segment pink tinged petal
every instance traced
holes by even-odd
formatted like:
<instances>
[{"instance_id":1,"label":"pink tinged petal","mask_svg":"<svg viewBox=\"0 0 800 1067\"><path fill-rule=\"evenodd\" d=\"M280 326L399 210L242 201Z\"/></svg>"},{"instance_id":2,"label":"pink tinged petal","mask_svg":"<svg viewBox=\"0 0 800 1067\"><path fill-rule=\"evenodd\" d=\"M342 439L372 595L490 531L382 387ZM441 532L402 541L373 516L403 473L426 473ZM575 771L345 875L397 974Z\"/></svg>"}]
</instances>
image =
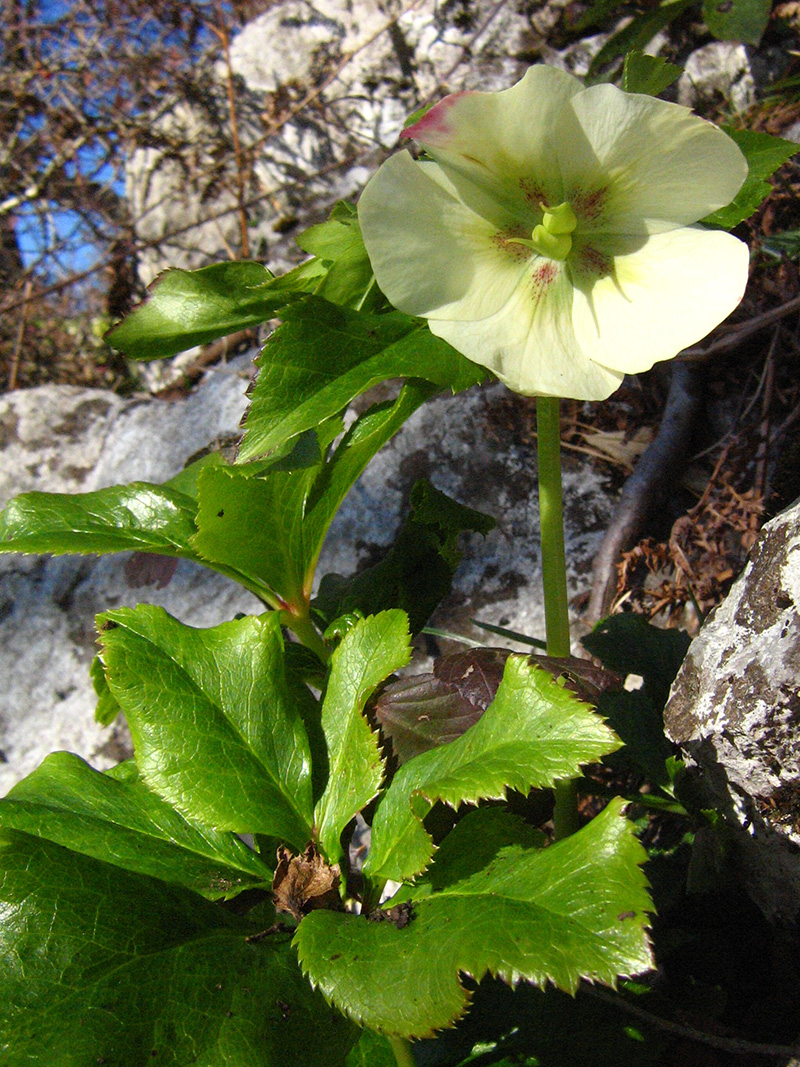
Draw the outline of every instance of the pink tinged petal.
<instances>
[{"instance_id":1,"label":"pink tinged petal","mask_svg":"<svg viewBox=\"0 0 800 1067\"><path fill-rule=\"evenodd\" d=\"M557 396L581 399L603 399L611 394L622 381L622 374L594 364L586 357L574 332L571 315L573 292L564 264L540 258L529 266L507 303L493 316L477 321L456 321L428 320L431 331L448 342L469 359L488 368L512 390L527 395Z\"/></svg>"},{"instance_id":2,"label":"pink tinged petal","mask_svg":"<svg viewBox=\"0 0 800 1067\"><path fill-rule=\"evenodd\" d=\"M693 114L686 108L647 96L625 93L610 84L593 86L572 97L562 113L556 148L565 183L565 198L574 201L599 193L600 209L582 230L635 234L653 232L693 223L733 200L749 171L744 156L734 142L715 126Z\"/></svg>"},{"instance_id":3,"label":"pink tinged petal","mask_svg":"<svg viewBox=\"0 0 800 1067\"><path fill-rule=\"evenodd\" d=\"M561 202L561 176L554 149L554 133L558 130L560 112L575 95L584 91L582 83L571 75L552 67L537 65L530 68L521 80L509 89L499 92L466 92L447 97L403 133L418 140L438 162L474 176L480 171L517 185L522 180L534 182L556 203Z\"/></svg>"},{"instance_id":4,"label":"pink tinged petal","mask_svg":"<svg viewBox=\"0 0 800 1067\"><path fill-rule=\"evenodd\" d=\"M498 209L496 220L489 222L457 198L455 185L432 164L418 164L404 151L388 159L368 183L357 208L364 241L379 286L394 306L410 315L443 318L479 318L494 314L509 298L530 256L528 252L508 243L509 229L498 229L498 221L509 217Z\"/></svg>"},{"instance_id":5,"label":"pink tinged petal","mask_svg":"<svg viewBox=\"0 0 800 1067\"><path fill-rule=\"evenodd\" d=\"M650 236L644 240L628 238L628 248L610 257L611 238L603 249L592 252L597 258L593 266L585 256L569 265L575 287L573 322L577 342L593 361L618 373L637 373L648 369L656 362L674 357L677 353L702 339L737 307L743 295L748 277L749 253L746 245L726 232L690 227Z\"/></svg>"}]
</instances>

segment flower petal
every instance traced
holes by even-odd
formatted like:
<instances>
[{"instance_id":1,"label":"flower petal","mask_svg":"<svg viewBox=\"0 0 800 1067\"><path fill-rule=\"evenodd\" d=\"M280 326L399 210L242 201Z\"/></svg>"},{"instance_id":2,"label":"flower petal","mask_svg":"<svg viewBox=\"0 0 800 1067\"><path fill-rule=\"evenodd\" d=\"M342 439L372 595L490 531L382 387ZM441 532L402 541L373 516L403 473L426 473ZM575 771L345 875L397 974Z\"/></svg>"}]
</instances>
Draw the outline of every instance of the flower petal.
<instances>
[{"instance_id":1,"label":"flower petal","mask_svg":"<svg viewBox=\"0 0 800 1067\"><path fill-rule=\"evenodd\" d=\"M468 174L476 181L500 182L517 191L520 181L535 180L534 197L555 203L562 201L561 177L554 146L561 111L571 98L585 90L577 78L553 67L537 65L530 68L519 82L510 88L499 92L463 92L446 97L403 134L418 140L440 164Z\"/></svg>"},{"instance_id":2,"label":"flower petal","mask_svg":"<svg viewBox=\"0 0 800 1067\"><path fill-rule=\"evenodd\" d=\"M358 214L364 241L379 286L394 306L410 315L479 318L491 315L508 300L530 255L522 246L505 246L499 227L511 217L500 207L495 205L496 218L491 222L463 203L449 177L441 173L436 164L417 164L406 151L389 158L368 183L359 201ZM479 190L472 190L487 213L491 206Z\"/></svg>"},{"instance_id":3,"label":"flower petal","mask_svg":"<svg viewBox=\"0 0 800 1067\"><path fill-rule=\"evenodd\" d=\"M562 113L558 131L557 152L565 182L565 198L570 200L602 190L602 208L591 228L606 232L641 234L693 223L732 201L748 174L747 162L738 147L723 131L683 107L643 95L628 94L609 84L593 86L571 98Z\"/></svg>"},{"instance_id":4,"label":"flower petal","mask_svg":"<svg viewBox=\"0 0 800 1067\"><path fill-rule=\"evenodd\" d=\"M749 254L747 245L727 233L693 226L651 236L644 242L629 238L630 251L614 256L612 272L600 278L570 267L575 287L573 321L577 342L592 360L619 373L637 373L648 369L656 362L674 357L678 352L703 338L736 308L743 295L748 276Z\"/></svg>"},{"instance_id":5,"label":"flower petal","mask_svg":"<svg viewBox=\"0 0 800 1067\"><path fill-rule=\"evenodd\" d=\"M608 397L621 383L623 374L592 363L585 355L575 335L571 320L573 289L564 265L540 257L529 268L506 304L493 316L477 321L444 321L434 318L429 319L429 328L472 361L488 368L510 388L522 394L599 400Z\"/></svg>"}]
</instances>

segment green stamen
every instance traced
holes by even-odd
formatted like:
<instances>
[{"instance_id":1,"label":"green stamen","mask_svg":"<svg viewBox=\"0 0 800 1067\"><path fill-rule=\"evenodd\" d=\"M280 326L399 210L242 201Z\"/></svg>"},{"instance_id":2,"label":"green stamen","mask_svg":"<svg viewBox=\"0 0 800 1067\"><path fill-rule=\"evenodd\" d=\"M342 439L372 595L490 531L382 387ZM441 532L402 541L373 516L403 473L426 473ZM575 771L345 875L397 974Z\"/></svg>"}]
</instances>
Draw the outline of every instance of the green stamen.
<instances>
[{"instance_id":1,"label":"green stamen","mask_svg":"<svg viewBox=\"0 0 800 1067\"><path fill-rule=\"evenodd\" d=\"M577 227L577 217L568 202L564 202L553 208L539 204L544 213L542 223L535 227L530 238L509 238L507 242L520 244L548 258L562 261L566 259L572 248L572 233Z\"/></svg>"}]
</instances>

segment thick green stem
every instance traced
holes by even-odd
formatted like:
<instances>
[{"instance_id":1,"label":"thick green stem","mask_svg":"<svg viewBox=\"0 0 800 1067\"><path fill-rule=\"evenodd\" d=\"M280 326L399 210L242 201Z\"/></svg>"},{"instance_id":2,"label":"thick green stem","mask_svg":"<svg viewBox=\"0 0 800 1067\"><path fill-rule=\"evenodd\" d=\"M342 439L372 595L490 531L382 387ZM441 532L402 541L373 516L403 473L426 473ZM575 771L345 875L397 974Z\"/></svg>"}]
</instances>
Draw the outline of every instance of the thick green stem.
<instances>
[{"instance_id":1,"label":"thick green stem","mask_svg":"<svg viewBox=\"0 0 800 1067\"><path fill-rule=\"evenodd\" d=\"M541 542L547 652L549 656L564 657L570 655L570 645L564 537L560 445L559 400L552 397L538 397L537 405L538 467Z\"/></svg>"},{"instance_id":2,"label":"thick green stem","mask_svg":"<svg viewBox=\"0 0 800 1067\"><path fill-rule=\"evenodd\" d=\"M388 1036L388 1040L393 1050L398 1067L415 1067L415 1061L411 1049L410 1043L405 1039L395 1036Z\"/></svg>"},{"instance_id":3,"label":"thick green stem","mask_svg":"<svg viewBox=\"0 0 800 1067\"><path fill-rule=\"evenodd\" d=\"M551 397L538 397L537 405L538 470L541 542L547 654L556 657L565 657L570 655L570 645L563 516L563 502L561 473L559 399ZM578 828L577 795L575 783L568 779L555 782L554 833L557 840L568 836Z\"/></svg>"},{"instance_id":4,"label":"thick green stem","mask_svg":"<svg viewBox=\"0 0 800 1067\"><path fill-rule=\"evenodd\" d=\"M288 610L282 610L280 614L282 623L296 635L300 642L315 653L323 663L327 663L330 657L330 651L307 615L296 615Z\"/></svg>"}]
</instances>

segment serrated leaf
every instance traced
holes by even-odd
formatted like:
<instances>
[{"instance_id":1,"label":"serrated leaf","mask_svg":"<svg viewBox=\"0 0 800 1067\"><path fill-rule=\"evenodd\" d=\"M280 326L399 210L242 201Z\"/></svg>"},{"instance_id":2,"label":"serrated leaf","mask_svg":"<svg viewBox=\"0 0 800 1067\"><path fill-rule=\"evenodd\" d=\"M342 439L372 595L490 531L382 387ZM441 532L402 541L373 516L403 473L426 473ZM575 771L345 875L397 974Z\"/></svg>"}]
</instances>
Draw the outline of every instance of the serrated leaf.
<instances>
[{"instance_id":1,"label":"serrated leaf","mask_svg":"<svg viewBox=\"0 0 800 1067\"><path fill-rule=\"evenodd\" d=\"M342 1064L358 1033L336 1011L330 1011L301 975L285 934L247 941L259 929L185 889L131 873L24 834L4 830L0 839L0 985L0 1057L5 1067L72 1067L105 1063L120 1067L139 1067L152 1062L177 1067L192 1063L220 1067L295 1067L298 1047L303 1049L302 1062L315 1067Z\"/></svg>"},{"instance_id":2,"label":"serrated leaf","mask_svg":"<svg viewBox=\"0 0 800 1067\"><path fill-rule=\"evenodd\" d=\"M479 721L457 740L417 756L400 768L377 808L372 828L372 844L363 872L371 878L405 880L425 869L433 853L433 844L421 821L437 800L452 805L505 796L507 788L527 792L532 788L550 786L558 779L575 777L581 764L593 761L619 747L620 742L602 720L541 668L530 665L524 657L512 656L508 660L499 692Z\"/></svg>"},{"instance_id":3,"label":"serrated leaf","mask_svg":"<svg viewBox=\"0 0 800 1067\"><path fill-rule=\"evenodd\" d=\"M667 786L671 780L665 763L674 753L674 747L665 735L662 708L655 704L650 694L644 688L629 692L625 690L605 694L598 705L598 710L623 741L625 747L613 757L624 766L633 766L644 775L652 785Z\"/></svg>"},{"instance_id":4,"label":"serrated leaf","mask_svg":"<svg viewBox=\"0 0 800 1067\"><path fill-rule=\"evenodd\" d=\"M359 1040L349 1054L346 1061L346 1067L397 1067L397 1060L391 1045L386 1037L370 1030L362 1030Z\"/></svg>"},{"instance_id":5,"label":"serrated leaf","mask_svg":"<svg viewBox=\"0 0 800 1067\"><path fill-rule=\"evenodd\" d=\"M478 720L497 694L510 650L484 647L442 656L435 660L432 674L421 674L391 682L383 688L375 704L374 713L400 762L405 762L424 751L456 739ZM528 661L541 667L582 700L595 705L606 692L622 688L623 678L586 660L573 657L551 657L533 654Z\"/></svg>"},{"instance_id":6,"label":"serrated leaf","mask_svg":"<svg viewBox=\"0 0 800 1067\"><path fill-rule=\"evenodd\" d=\"M488 866L477 869L438 870L438 891L414 900L412 920L403 928L353 915L317 911L301 921L294 939L303 969L327 999L364 1026L408 1037L420 1037L453 1023L464 1012L469 995L458 979L462 972L478 980L488 971L513 984L521 979L574 992L581 979L613 984L618 976L639 973L653 965L645 928L651 904L640 865L647 857L622 813L623 801L613 800L602 814L577 833L545 849L528 848L524 843L500 843ZM460 838L449 855L459 857L485 845L487 837L481 815L466 817L453 832Z\"/></svg>"},{"instance_id":7,"label":"serrated leaf","mask_svg":"<svg viewBox=\"0 0 800 1067\"><path fill-rule=\"evenodd\" d=\"M363 242L355 206L340 201L335 206L328 220L303 232L297 239L298 246L316 257L326 270L314 292L319 296L338 305L361 309L372 290L377 294L372 268Z\"/></svg>"},{"instance_id":8,"label":"serrated leaf","mask_svg":"<svg viewBox=\"0 0 800 1067\"><path fill-rule=\"evenodd\" d=\"M656 96L675 81L682 72L683 68L660 57L648 55L638 49L634 49L625 56L623 67L622 87L625 92Z\"/></svg>"},{"instance_id":9,"label":"serrated leaf","mask_svg":"<svg viewBox=\"0 0 800 1067\"><path fill-rule=\"evenodd\" d=\"M329 624L342 615L357 609L366 615L398 606L407 613L412 634L421 630L441 600L450 590L455 569L461 557L458 541L459 534L468 530L486 534L494 527L494 520L455 501L437 490L426 481L418 481L413 488L410 497L410 512L393 545L379 563L350 578L335 574L324 575L313 607Z\"/></svg>"},{"instance_id":10,"label":"serrated leaf","mask_svg":"<svg viewBox=\"0 0 800 1067\"><path fill-rule=\"evenodd\" d=\"M216 264L193 271L170 270L156 278L145 301L137 307L119 324L106 333L105 340L112 347L135 359L148 360L163 358L269 320L292 297L285 292L271 287L273 276L261 263L243 261Z\"/></svg>"},{"instance_id":11,"label":"serrated leaf","mask_svg":"<svg viewBox=\"0 0 800 1067\"><path fill-rule=\"evenodd\" d=\"M302 849L311 838L311 773L308 738L286 674L279 620L275 614L244 618L204 630L187 627L156 606L140 605L135 609L118 609L98 616L102 660L111 692L124 711L131 730L137 765L145 783L186 817L221 830L272 834Z\"/></svg>"},{"instance_id":12,"label":"serrated leaf","mask_svg":"<svg viewBox=\"0 0 800 1067\"><path fill-rule=\"evenodd\" d=\"M95 719L100 725L109 726L114 722L122 710L108 687L104 669L99 657L95 656L91 663L89 673L97 699L95 711Z\"/></svg>"},{"instance_id":13,"label":"serrated leaf","mask_svg":"<svg viewBox=\"0 0 800 1067\"><path fill-rule=\"evenodd\" d=\"M337 306L315 296L302 297L282 311L282 325L270 336L256 362L260 369L244 425L244 436L238 456L241 462L270 453L292 438L340 412L354 399L374 385L392 378L420 378L456 392L484 380L487 373L430 333L427 326L399 312L373 315Z\"/></svg>"},{"instance_id":14,"label":"serrated leaf","mask_svg":"<svg viewBox=\"0 0 800 1067\"><path fill-rule=\"evenodd\" d=\"M391 741L392 749L401 764L428 750L455 740L475 724L496 696L510 651L504 649L477 648L440 657L434 661L434 671L396 680L384 687L375 703L374 713L384 735Z\"/></svg>"},{"instance_id":15,"label":"serrated leaf","mask_svg":"<svg viewBox=\"0 0 800 1067\"><path fill-rule=\"evenodd\" d=\"M305 464L289 463L290 456L271 466L242 464L210 469L199 476L200 505L197 517L198 532L191 543L202 558L218 568L238 568L254 584L271 590L272 598L298 615L307 615L314 572L327 531L342 501L371 458L390 439L417 407L432 395L436 387L421 381L407 382L394 402L374 405L355 422L339 444L328 456L327 449L342 423L333 419L308 434L315 441L322 435L314 455Z\"/></svg>"},{"instance_id":16,"label":"serrated leaf","mask_svg":"<svg viewBox=\"0 0 800 1067\"><path fill-rule=\"evenodd\" d=\"M758 45L765 30L772 10L772 0L704 0L702 10L704 20L710 32L718 39L724 41L737 41L747 44Z\"/></svg>"},{"instance_id":17,"label":"serrated leaf","mask_svg":"<svg viewBox=\"0 0 800 1067\"><path fill-rule=\"evenodd\" d=\"M329 776L326 788L315 810L315 821L321 846L330 862L338 862L341 855L340 836L347 823L372 800L379 790L383 774L383 764L376 736L363 716L364 706L376 687L390 674L408 663L411 653L407 618L402 611L394 610L360 620L344 637L331 658L331 671L322 708L322 728L326 738L329 762Z\"/></svg>"},{"instance_id":18,"label":"serrated leaf","mask_svg":"<svg viewBox=\"0 0 800 1067\"><path fill-rule=\"evenodd\" d=\"M724 132L733 139L745 156L749 169L748 176L735 198L730 204L700 220L706 224L730 230L755 212L764 200L772 191L772 186L767 179L781 166L800 151L798 144L761 131L743 130L723 125Z\"/></svg>"},{"instance_id":19,"label":"serrated leaf","mask_svg":"<svg viewBox=\"0 0 800 1067\"><path fill-rule=\"evenodd\" d=\"M35 771L16 785L0 803L0 826L24 831L125 869L182 885L209 899L232 896L249 886L271 882L272 870L237 837L188 820L146 787L135 773L119 778L97 772L76 755L64 752L50 754Z\"/></svg>"},{"instance_id":20,"label":"serrated leaf","mask_svg":"<svg viewBox=\"0 0 800 1067\"><path fill-rule=\"evenodd\" d=\"M686 655L691 639L685 631L674 629L662 629L647 623L645 619L632 613L623 613L603 619L581 642L590 654L624 678L629 674L641 675L645 690L660 711L666 703L671 686Z\"/></svg>"}]
</instances>

